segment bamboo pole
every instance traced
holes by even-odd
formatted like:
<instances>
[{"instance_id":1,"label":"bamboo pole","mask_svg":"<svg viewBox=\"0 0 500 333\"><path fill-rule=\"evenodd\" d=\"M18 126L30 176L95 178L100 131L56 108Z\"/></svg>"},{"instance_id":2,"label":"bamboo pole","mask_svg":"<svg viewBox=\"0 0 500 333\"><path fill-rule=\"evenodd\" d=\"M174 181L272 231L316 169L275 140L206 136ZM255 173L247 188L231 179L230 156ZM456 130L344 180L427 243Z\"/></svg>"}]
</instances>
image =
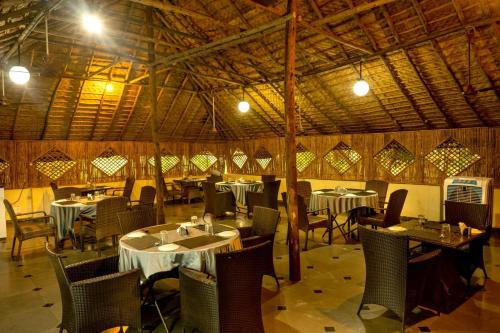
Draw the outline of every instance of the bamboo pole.
<instances>
[{"instance_id":1,"label":"bamboo pole","mask_svg":"<svg viewBox=\"0 0 500 333\"><path fill-rule=\"evenodd\" d=\"M295 135L296 131L295 108L295 58L297 27L297 0L288 0L288 13L291 17L286 26L286 47L285 90L285 119L286 123L285 134L285 157L287 194L288 220L290 230L289 237L289 277L291 281L300 281L301 277L300 268L300 254L299 233L298 216L297 193L297 177L296 154L296 139Z\"/></svg>"},{"instance_id":2,"label":"bamboo pole","mask_svg":"<svg viewBox=\"0 0 500 333\"><path fill-rule=\"evenodd\" d=\"M154 63L155 60L154 43L149 42L148 46L152 52L149 53L149 60L152 64L149 69L150 74L149 78L150 90L151 116L150 120L151 124L151 134L154 147L155 173L157 200L157 209L156 224L162 224L165 222L164 209L163 211L164 203L164 182L161 165L161 155L158 131L157 97L156 94L156 69ZM152 9L147 10L148 21L152 23ZM154 38L154 30L148 26L150 36Z\"/></svg>"}]
</instances>

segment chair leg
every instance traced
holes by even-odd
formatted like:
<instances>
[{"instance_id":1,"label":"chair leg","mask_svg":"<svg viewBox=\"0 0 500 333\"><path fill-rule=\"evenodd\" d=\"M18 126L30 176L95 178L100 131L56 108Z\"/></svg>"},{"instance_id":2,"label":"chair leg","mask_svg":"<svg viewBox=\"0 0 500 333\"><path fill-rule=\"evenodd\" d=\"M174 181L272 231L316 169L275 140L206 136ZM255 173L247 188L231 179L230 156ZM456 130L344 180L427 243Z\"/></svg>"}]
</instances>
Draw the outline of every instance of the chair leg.
<instances>
[{"instance_id":1,"label":"chair leg","mask_svg":"<svg viewBox=\"0 0 500 333\"><path fill-rule=\"evenodd\" d=\"M307 251L308 239L309 230L307 228L306 230L306 235L305 240L304 251Z\"/></svg>"},{"instance_id":2,"label":"chair leg","mask_svg":"<svg viewBox=\"0 0 500 333\"><path fill-rule=\"evenodd\" d=\"M401 327L401 333L404 333L405 329L405 314L403 310L402 320Z\"/></svg>"},{"instance_id":3,"label":"chair leg","mask_svg":"<svg viewBox=\"0 0 500 333\"><path fill-rule=\"evenodd\" d=\"M14 255L14 251L16 242L16 236L13 237L13 242L11 252L11 257L12 259Z\"/></svg>"},{"instance_id":4,"label":"chair leg","mask_svg":"<svg viewBox=\"0 0 500 333\"><path fill-rule=\"evenodd\" d=\"M166 333L169 333L169 331L168 327L166 323L156 300L154 301L156 309L163 325L166 331Z\"/></svg>"},{"instance_id":5,"label":"chair leg","mask_svg":"<svg viewBox=\"0 0 500 333\"><path fill-rule=\"evenodd\" d=\"M363 306L363 305L362 301L359 306L357 311L357 315L359 316Z\"/></svg>"},{"instance_id":6,"label":"chair leg","mask_svg":"<svg viewBox=\"0 0 500 333\"><path fill-rule=\"evenodd\" d=\"M23 240L19 239L19 243L17 255L17 259L21 258L20 257L21 249L22 245L22 241Z\"/></svg>"},{"instance_id":7,"label":"chair leg","mask_svg":"<svg viewBox=\"0 0 500 333\"><path fill-rule=\"evenodd\" d=\"M63 330L62 324L61 322L60 326L61 325L59 328L59 333L62 333L64 329Z\"/></svg>"}]
</instances>

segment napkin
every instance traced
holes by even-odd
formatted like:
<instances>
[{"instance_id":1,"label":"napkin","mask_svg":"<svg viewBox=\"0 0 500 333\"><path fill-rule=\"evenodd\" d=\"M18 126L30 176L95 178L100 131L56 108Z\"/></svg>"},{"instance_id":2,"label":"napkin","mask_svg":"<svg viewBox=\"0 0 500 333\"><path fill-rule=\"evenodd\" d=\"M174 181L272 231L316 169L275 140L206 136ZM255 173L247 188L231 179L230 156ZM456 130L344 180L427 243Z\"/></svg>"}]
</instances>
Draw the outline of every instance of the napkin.
<instances>
[{"instance_id":1,"label":"napkin","mask_svg":"<svg viewBox=\"0 0 500 333\"><path fill-rule=\"evenodd\" d=\"M229 238L234 236L237 234L233 231L225 231L217 233L217 235L222 237Z\"/></svg>"},{"instance_id":2,"label":"napkin","mask_svg":"<svg viewBox=\"0 0 500 333\"><path fill-rule=\"evenodd\" d=\"M180 246L177 244L169 243L171 244L168 244L162 245L158 247L158 250L164 252L169 251L173 251L179 248Z\"/></svg>"}]
</instances>

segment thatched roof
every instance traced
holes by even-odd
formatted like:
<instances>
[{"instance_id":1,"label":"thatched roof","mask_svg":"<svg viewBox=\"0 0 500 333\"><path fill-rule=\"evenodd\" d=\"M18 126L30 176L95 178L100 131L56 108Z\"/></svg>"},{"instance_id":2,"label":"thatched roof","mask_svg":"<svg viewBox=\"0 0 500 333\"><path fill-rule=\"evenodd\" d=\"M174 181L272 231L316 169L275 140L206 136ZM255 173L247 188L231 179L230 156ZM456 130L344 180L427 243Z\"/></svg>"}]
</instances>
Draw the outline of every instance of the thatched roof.
<instances>
[{"instance_id":1,"label":"thatched roof","mask_svg":"<svg viewBox=\"0 0 500 333\"><path fill-rule=\"evenodd\" d=\"M103 18L105 30L99 37L91 36L82 29L79 16L92 2L62 0L28 1L3 0L0 4L0 57L5 72L17 62L17 46L20 41L21 63L30 69L33 76L26 86L18 86L5 79L5 98L0 108L0 139L137 140L150 140L150 94L148 82L150 64L156 64L158 87L157 94L161 141L239 139L284 135L283 83L285 58L286 1L242 0L188 0L184 1L134 0L116 0L96 1L91 9ZM500 125L500 25L500 1L482 0L344 0L340 1L301 0L297 56L297 115L300 134L354 133ZM363 76L372 88L366 97L356 97L351 88L359 75L359 61L363 59ZM471 39L471 83L478 94L463 94L468 82L467 47L468 33ZM235 109L243 91L252 108L246 115ZM49 56L46 52L45 16L47 12ZM216 132L212 131L212 101L214 101ZM105 89L111 82L112 92Z\"/></svg>"}]
</instances>

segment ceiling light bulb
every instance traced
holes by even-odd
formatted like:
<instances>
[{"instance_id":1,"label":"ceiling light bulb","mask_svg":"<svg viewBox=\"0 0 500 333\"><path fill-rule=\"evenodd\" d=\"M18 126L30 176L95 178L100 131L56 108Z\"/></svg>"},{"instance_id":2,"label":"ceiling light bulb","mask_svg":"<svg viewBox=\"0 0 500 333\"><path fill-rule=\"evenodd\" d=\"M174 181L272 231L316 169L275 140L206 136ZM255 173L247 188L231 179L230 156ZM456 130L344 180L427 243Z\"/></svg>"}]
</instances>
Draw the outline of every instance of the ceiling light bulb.
<instances>
[{"instance_id":1,"label":"ceiling light bulb","mask_svg":"<svg viewBox=\"0 0 500 333\"><path fill-rule=\"evenodd\" d=\"M245 113L249 110L250 106L248 102L246 101L243 101L239 102L238 106L238 110L241 112Z\"/></svg>"},{"instance_id":2,"label":"ceiling light bulb","mask_svg":"<svg viewBox=\"0 0 500 333\"><path fill-rule=\"evenodd\" d=\"M22 66L13 66L9 71L9 76L12 81L16 84L22 85L28 82L30 78L30 75L29 70Z\"/></svg>"},{"instance_id":3,"label":"ceiling light bulb","mask_svg":"<svg viewBox=\"0 0 500 333\"><path fill-rule=\"evenodd\" d=\"M99 17L95 15L94 15L86 14L88 15L84 15L82 19L84 28L87 31L91 33L97 33L97 34L101 33L102 29L102 23Z\"/></svg>"},{"instance_id":4,"label":"ceiling light bulb","mask_svg":"<svg viewBox=\"0 0 500 333\"><path fill-rule=\"evenodd\" d=\"M358 96L364 96L368 93L369 89L369 84L365 81L361 79L359 80L357 80L353 87L353 92Z\"/></svg>"},{"instance_id":5,"label":"ceiling light bulb","mask_svg":"<svg viewBox=\"0 0 500 333\"><path fill-rule=\"evenodd\" d=\"M106 84L105 88L107 92L112 92L113 90L113 85L111 83L107 83L109 84Z\"/></svg>"}]
</instances>

